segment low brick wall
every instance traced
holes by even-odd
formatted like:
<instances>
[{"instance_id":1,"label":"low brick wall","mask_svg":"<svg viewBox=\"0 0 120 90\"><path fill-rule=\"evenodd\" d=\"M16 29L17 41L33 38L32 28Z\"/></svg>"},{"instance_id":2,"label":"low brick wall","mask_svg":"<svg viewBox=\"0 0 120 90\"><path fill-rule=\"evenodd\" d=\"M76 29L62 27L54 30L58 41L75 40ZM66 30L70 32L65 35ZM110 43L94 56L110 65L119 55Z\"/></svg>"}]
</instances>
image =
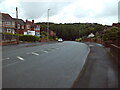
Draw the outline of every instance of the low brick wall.
<instances>
[{"instance_id":1,"label":"low brick wall","mask_svg":"<svg viewBox=\"0 0 120 90\"><path fill-rule=\"evenodd\" d=\"M120 47L113 44L111 44L110 47L110 51L113 56L115 59L119 64L120 66Z\"/></svg>"},{"instance_id":2,"label":"low brick wall","mask_svg":"<svg viewBox=\"0 0 120 90\"><path fill-rule=\"evenodd\" d=\"M8 45L17 44L17 41L15 41L3 42L1 40L0 45L4 46L2 45Z\"/></svg>"}]
</instances>

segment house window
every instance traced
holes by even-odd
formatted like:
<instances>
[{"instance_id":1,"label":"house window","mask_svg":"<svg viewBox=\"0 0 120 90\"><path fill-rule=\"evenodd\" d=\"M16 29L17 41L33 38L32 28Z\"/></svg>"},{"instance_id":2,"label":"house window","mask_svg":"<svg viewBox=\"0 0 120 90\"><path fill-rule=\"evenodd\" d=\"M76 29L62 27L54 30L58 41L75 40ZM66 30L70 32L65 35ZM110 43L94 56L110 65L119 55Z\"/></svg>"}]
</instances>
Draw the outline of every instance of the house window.
<instances>
[{"instance_id":1,"label":"house window","mask_svg":"<svg viewBox=\"0 0 120 90\"><path fill-rule=\"evenodd\" d=\"M10 33L11 33L11 29L7 29L7 32Z\"/></svg>"},{"instance_id":2,"label":"house window","mask_svg":"<svg viewBox=\"0 0 120 90\"><path fill-rule=\"evenodd\" d=\"M24 29L24 26L22 26L22 29Z\"/></svg>"},{"instance_id":3,"label":"house window","mask_svg":"<svg viewBox=\"0 0 120 90\"><path fill-rule=\"evenodd\" d=\"M29 29L30 29L30 25L26 25L26 28Z\"/></svg>"},{"instance_id":4,"label":"house window","mask_svg":"<svg viewBox=\"0 0 120 90\"><path fill-rule=\"evenodd\" d=\"M12 25L15 25L14 21L13 23L12 21Z\"/></svg>"},{"instance_id":5,"label":"house window","mask_svg":"<svg viewBox=\"0 0 120 90\"><path fill-rule=\"evenodd\" d=\"M0 20L0 25L2 25L2 20Z\"/></svg>"},{"instance_id":6,"label":"house window","mask_svg":"<svg viewBox=\"0 0 120 90\"><path fill-rule=\"evenodd\" d=\"M10 25L10 22L8 21L4 23L7 25Z\"/></svg>"},{"instance_id":7,"label":"house window","mask_svg":"<svg viewBox=\"0 0 120 90\"><path fill-rule=\"evenodd\" d=\"M18 29L20 29L20 24L18 24Z\"/></svg>"},{"instance_id":8,"label":"house window","mask_svg":"<svg viewBox=\"0 0 120 90\"><path fill-rule=\"evenodd\" d=\"M12 27L15 27L15 23L13 21L12 23Z\"/></svg>"}]
</instances>

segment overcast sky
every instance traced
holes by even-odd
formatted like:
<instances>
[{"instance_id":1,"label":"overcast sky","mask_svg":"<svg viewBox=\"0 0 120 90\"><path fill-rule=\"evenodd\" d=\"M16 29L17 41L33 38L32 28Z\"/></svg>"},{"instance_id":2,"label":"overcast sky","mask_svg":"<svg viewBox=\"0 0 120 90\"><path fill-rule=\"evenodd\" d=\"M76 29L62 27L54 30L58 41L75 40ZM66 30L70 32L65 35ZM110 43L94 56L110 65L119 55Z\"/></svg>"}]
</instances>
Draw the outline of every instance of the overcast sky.
<instances>
[{"instance_id":1,"label":"overcast sky","mask_svg":"<svg viewBox=\"0 0 120 90\"><path fill-rule=\"evenodd\" d=\"M50 22L59 23L72 23L77 22L84 23L88 22L89 23L97 23L110 25L113 23L117 23L118 21L118 3L120 0L0 0L0 12L4 13L8 13L13 17L15 18L16 14L15 15L16 6L18 7L19 15L18 15L20 19L26 20L26 19L30 20L34 19L36 23L37 22L46 22L47 20L47 10L50 9L51 9L49 12L50 16L49 20Z\"/></svg>"}]
</instances>

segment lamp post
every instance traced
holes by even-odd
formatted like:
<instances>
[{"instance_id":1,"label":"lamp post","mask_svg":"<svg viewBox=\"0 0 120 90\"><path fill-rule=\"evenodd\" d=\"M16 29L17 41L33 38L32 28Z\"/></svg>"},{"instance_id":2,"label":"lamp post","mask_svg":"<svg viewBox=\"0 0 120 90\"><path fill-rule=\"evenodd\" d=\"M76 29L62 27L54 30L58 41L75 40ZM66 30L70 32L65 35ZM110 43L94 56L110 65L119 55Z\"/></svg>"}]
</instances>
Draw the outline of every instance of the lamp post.
<instances>
[{"instance_id":1,"label":"lamp post","mask_svg":"<svg viewBox=\"0 0 120 90\"><path fill-rule=\"evenodd\" d=\"M48 32L47 38L49 41L49 13L50 9L48 9L47 14L47 34Z\"/></svg>"},{"instance_id":2,"label":"lamp post","mask_svg":"<svg viewBox=\"0 0 120 90\"><path fill-rule=\"evenodd\" d=\"M16 6L16 31L18 35L19 33L18 28L18 8ZM19 44L19 35L17 37L17 44Z\"/></svg>"}]
</instances>

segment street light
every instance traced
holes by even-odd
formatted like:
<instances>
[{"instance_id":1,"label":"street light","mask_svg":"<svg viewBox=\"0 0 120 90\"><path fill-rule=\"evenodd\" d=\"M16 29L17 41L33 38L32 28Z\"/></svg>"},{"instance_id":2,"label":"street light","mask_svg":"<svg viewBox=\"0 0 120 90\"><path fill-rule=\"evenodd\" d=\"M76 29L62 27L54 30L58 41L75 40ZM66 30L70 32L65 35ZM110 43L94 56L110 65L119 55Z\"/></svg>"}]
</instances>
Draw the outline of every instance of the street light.
<instances>
[{"instance_id":1,"label":"street light","mask_svg":"<svg viewBox=\"0 0 120 90\"><path fill-rule=\"evenodd\" d=\"M49 13L50 9L48 9L47 14L48 14L47 19L48 23L47 21L47 34L48 32L47 38L49 41Z\"/></svg>"},{"instance_id":2,"label":"street light","mask_svg":"<svg viewBox=\"0 0 120 90\"><path fill-rule=\"evenodd\" d=\"M16 31L18 35L19 33L18 28L18 8L16 6ZM17 44L19 44L19 35L17 37Z\"/></svg>"}]
</instances>

